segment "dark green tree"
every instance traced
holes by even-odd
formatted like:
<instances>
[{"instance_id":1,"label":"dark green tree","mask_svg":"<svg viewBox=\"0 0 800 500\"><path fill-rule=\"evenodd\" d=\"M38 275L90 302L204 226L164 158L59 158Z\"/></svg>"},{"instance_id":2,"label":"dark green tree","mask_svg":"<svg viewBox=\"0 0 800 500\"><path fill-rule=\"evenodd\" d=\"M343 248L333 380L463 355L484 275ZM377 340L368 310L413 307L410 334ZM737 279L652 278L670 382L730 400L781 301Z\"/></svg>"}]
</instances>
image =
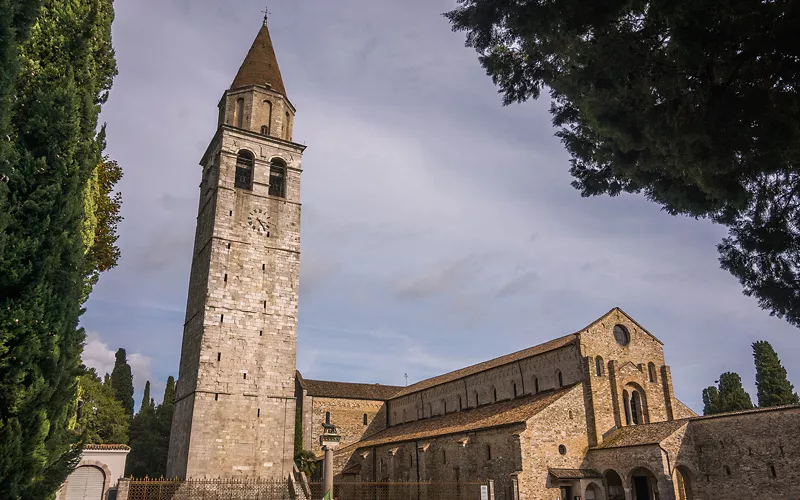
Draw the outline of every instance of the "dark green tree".
<instances>
[{"instance_id":1,"label":"dark green tree","mask_svg":"<svg viewBox=\"0 0 800 500\"><path fill-rule=\"evenodd\" d=\"M124 348L119 348L115 355L115 364L111 374L111 385L114 389L117 398L120 402L128 415L132 417L134 412L134 401L133 397L134 391L133 378L131 368L127 361L126 352ZM149 402L145 400L143 404Z\"/></svg>"},{"instance_id":2,"label":"dark green tree","mask_svg":"<svg viewBox=\"0 0 800 500\"><path fill-rule=\"evenodd\" d=\"M703 415L711 415L723 412L719 409L720 405L719 398L719 390L714 386L710 386L703 390L702 397L704 404Z\"/></svg>"},{"instance_id":3,"label":"dark green tree","mask_svg":"<svg viewBox=\"0 0 800 500\"><path fill-rule=\"evenodd\" d=\"M726 372L721 375L718 383L718 387L711 386L703 390L704 411L704 415L708 415L729 412L745 410L753 408L753 405L750 396L745 390L742 385L741 377L737 374L732 372Z\"/></svg>"},{"instance_id":4,"label":"dark green tree","mask_svg":"<svg viewBox=\"0 0 800 500\"><path fill-rule=\"evenodd\" d=\"M103 137L97 134L99 113L116 72L111 36L112 0L0 1L0 499L50 499L74 466L80 450L74 446L79 438L70 425L74 421L81 351L85 333L77 326L85 296L86 247L82 235L84 216L84 194L90 177L102 158Z\"/></svg>"},{"instance_id":5,"label":"dark green tree","mask_svg":"<svg viewBox=\"0 0 800 500\"><path fill-rule=\"evenodd\" d=\"M800 235L800 44L796 44L800 15L793 2L714 1L682 0L651 2L644 0L589 2L578 0L459 0L459 7L446 14L454 30L467 32L466 44L478 52L480 62L502 93L505 104L538 98L543 90L550 93L552 117L560 138L571 155L572 184L584 196L640 193L669 213L707 219L729 227L729 235L719 246L721 266L739 279L746 295L755 297L762 308L800 327Z\"/></svg>"},{"instance_id":6,"label":"dark green tree","mask_svg":"<svg viewBox=\"0 0 800 500\"><path fill-rule=\"evenodd\" d=\"M120 403L116 398L113 390L109 385L104 385L94 369L90 369L79 377L77 424L77 429L81 434L85 443L100 444L106 443L117 444L128 444L128 419Z\"/></svg>"},{"instance_id":7,"label":"dark green tree","mask_svg":"<svg viewBox=\"0 0 800 500\"><path fill-rule=\"evenodd\" d=\"M150 381L148 380L145 385L142 401L140 409L140 412L147 406L151 405L150 388L151 388Z\"/></svg>"},{"instance_id":8,"label":"dark green tree","mask_svg":"<svg viewBox=\"0 0 800 500\"><path fill-rule=\"evenodd\" d=\"M172 419L175 388L174 378L170 375L166 385L163 402L156 407L152 403L145 405L144 400L141 411L133 418L131 434L131 452L128 458L126 469L126 474L136 477L162 477L166 472L166 467Z\"/></svg>"},{"instance_id":9,"label":"dark green tree","mask_svg":"<svg viewBox=\"0 0 800 500\"><path fill-rule=\"evenodd\" d=\"M797 404L800 400L792 385L788 379L786 370L782 365L778 356L769 342L759 341L752 344L754 354L756 373L757 399L760 407L767 407L791 404Z\"/></svg>"}]
</instances>

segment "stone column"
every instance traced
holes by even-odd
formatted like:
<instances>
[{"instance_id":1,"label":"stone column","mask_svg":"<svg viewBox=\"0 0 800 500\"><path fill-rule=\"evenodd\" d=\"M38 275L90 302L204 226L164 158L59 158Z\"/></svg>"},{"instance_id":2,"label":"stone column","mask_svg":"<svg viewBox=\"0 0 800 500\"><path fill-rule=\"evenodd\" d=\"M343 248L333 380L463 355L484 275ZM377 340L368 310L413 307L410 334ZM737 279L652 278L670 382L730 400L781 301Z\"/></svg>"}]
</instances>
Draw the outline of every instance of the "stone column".
<instances>
[{"instance_id":1,"label":"stone column","mask_svg":"<svg viewBox=\"0 0 800 500\"><path fill-rule=\"evenodd\" d=\"M324 463L323 470L324 474L323 487L324 492L331 491L331 498L333 498L333 449L326 446L324 449Z\"/></svg>"},{"instance_id":2,"label":"stone column","mask_svg":"<svg viewBox=\"0 0 800 500\"><path fill-rule=\"evenodd\" d=\"M116 500L128 500L130 482L130 478L120 478L118 481Z\"/></svg>"}]
</instances>

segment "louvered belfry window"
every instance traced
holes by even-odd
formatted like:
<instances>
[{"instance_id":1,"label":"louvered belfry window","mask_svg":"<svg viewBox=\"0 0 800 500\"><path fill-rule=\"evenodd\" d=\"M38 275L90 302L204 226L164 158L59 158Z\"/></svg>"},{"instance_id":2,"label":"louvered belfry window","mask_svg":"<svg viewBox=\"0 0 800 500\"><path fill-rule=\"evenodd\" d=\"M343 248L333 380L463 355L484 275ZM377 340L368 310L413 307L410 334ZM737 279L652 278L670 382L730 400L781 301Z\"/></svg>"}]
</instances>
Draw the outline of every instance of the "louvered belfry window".
<instances>
[{"instance_id":1,"label":"louvered belfry window","mask_svg":"<svg viewBox=\"0 0 800 500\"><path fill-rule=\"evenodd\" d=\"M235 187L248 190L252 189L253 169L254 159L253 154L244 150L239 152L237 158L235 178Z\"/></svg>"},{"instance_id":2,"label":"louvered belfry window","mask_svg":"<svg viewBox=\"0 0 800 500\"><path fill-rule=\"evenodd\" d=\"M270 168L269 189L269 195L284 198L286 197L286 164L281 160L276 158L272 160Z\"/></svg>"}]
</instances>

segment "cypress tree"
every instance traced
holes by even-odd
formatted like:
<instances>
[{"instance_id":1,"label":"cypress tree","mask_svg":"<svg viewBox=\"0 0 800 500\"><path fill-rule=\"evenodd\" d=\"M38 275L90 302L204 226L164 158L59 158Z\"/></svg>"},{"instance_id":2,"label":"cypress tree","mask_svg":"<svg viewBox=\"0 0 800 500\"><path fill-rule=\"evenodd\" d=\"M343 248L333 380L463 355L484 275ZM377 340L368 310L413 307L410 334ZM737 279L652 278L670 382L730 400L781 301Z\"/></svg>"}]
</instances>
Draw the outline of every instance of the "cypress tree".
<instances>
[{"instance_id":1,"label":"cypress tree","mask_svg":"<svg viewBox=\"0 0 800 500\"><path fill-rule=\"evenodd\" d=\"M149 405L143 405L141 410L133 419L131 434L131 452L128 458L126 469L126 474L136 477L162 477L166 472L166 467L174 403L175 385L174 378L170 376L166 384L163 402L156 407L152 401Z\"/></svg>"},{"instance_id":2,"label":"cypress tree","mask_svg":"<svg viewBox=\"0 0 800 500\"><path fill-rule=\"evenodd\" d=\"M78 437L71 427L76 408L77 384L84 333L77 325L85 295L86 250L82 233L85 189L93 171L101 161L102 139L97 133L98 115L116 73L111 37L112 0L0 1L0 215L0 498L6 500L50 499L74 466L80 450L74 446Z\"/></svg>"},{"instance_id":3,"label":"cypress tree","mask_svg":"<svg viewBox=\"0 0 800 500\"><path fill-rule=\"evenodd\" d=\"M134 411L134 401L133 397L134 391L132 372L130 366L127 361L125 349L119 348L115 355L115 364L111 374L111 385L114 389L117 398L120 402L128 415L132 418ZM142 404L149 401L149 397Z\"/></svg>"},{"instance_id":4,"label":"cypress tree","mask_svg":"<svg viewBox=\"0 0 800 500\"><path fill-rule=\"evenodd\" d=\"M150 394L150 381L148 380L145 385L144 392L140 409L140 412L144 409L146 405L150 404L151 399Z\"/></svg>"},{"instance_id":5,"label":"cypress tree","mask_svg":"<svg viewBox=\"0 0 800 500\"><path fill-rule=\"evenodd\" d=\"M767 407L798 403L800 400L792 385L787 377L787 373L771 344L765 341L759 341L752 344L756 369L756 382L758 403L760 407Z\"/></svg>"},{"instance_id":6,"label":"cypress tree","mask_svg":"<svg viewBox=\"0 0 800 500\"><path fill-rule=\"evenodd\" d=\"M741 377L737 374L732 372L727 372L720 375L719 388L711 386L703 390L704 414L707 415L751 409L753 406L750 396L745 390L742 385Z\"/></svg>"}]
</instances>

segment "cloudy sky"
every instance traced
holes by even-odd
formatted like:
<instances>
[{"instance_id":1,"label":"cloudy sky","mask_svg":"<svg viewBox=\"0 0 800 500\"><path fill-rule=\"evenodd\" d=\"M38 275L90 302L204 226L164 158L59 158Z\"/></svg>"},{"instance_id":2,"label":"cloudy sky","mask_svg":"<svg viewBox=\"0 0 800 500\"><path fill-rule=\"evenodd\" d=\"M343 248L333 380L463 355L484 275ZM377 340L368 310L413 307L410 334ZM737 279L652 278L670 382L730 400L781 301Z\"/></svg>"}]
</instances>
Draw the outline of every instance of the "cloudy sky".
<instances>
[{"instance_id":1,"label":"cloudy sky","mask_svg":"<svg viewBox=\"0 0 800 500\"><path fill-rule=\"evenodd\" d=\"M702 410L701 390L726 370L738 371L755 400L751 342L764 338L774 345L794 381L800 386L800 331L758 309L755 301L742 296L738 282L718 267L716 248L725 231L707 222L671 217L638 196L583 198L569 184L568 159L550 124L548 100L506 107L461 34L452 33L442 13L454 7L454 0L278 0L270 3L270 29L289 97L298 110L293 138L309 146L304 157L301 280L298 367L309 378L403 385L407 373L409 383L574 332L619 305L664 342L677 396L697 411ZM124 167L120 266L101 277L82 320L88 334L84 360L102 373L112 370L114 350L127 348L139 397L146 379L153 381L155 398L160 399L166 377L177 374L201 170L198 163L215 130L218 101L232 80L260 26L263 2L247 0L117 0L113 35L120 72L102 117L108 124L109 154Z\"/></svg>"}]
</instances>

